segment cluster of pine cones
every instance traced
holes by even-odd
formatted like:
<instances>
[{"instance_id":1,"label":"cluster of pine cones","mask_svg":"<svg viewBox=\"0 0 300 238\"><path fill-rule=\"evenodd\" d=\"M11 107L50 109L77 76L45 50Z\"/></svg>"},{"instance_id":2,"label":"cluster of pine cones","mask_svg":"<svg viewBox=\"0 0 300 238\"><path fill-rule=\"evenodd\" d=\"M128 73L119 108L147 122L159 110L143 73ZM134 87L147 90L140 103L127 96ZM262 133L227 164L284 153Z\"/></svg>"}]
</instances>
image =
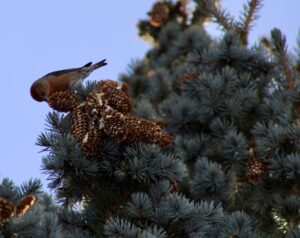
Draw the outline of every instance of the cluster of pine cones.
<instances>
[{"instance_id":1,"label":"cluster of pine cones","mask_svg":"<svg viewBox=\"0 0 300 238\"><path fill-rule=\"evenodd\" d=\"M82 151L88 156L95 156L100 152L101 146L104 140L107 136L118 142L124 142L129 144L138 142L153 143L157 144L164 148L172 143L172 137L161 129L161 127L155 122L150 120L135 118L132 114L132 105L129 98L127 90L119 89L119 83L111 80L98 81L96 89L89 94L83 102L79 101L74 92L66 91L53 93L48 100L48 104L54 109L61 112L70 112L71 118L71 133L76 140L80 143Z\"/></svg>"}]
</instances>

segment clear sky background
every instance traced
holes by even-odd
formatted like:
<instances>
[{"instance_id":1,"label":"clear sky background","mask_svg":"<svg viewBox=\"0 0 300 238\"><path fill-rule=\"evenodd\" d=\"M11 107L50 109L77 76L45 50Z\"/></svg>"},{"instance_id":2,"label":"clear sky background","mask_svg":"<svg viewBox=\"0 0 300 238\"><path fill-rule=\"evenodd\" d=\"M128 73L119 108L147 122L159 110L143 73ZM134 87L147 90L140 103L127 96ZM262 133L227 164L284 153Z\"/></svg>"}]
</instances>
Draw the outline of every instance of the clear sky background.
<instances>
[{"instance_id":1,"label":"clear sky background","mask_svg":"<svg viewBox=\"0 0 300 238\"><path fill-rule=\"evenodd\" d=\"M97 61L106 58L109 65L94 72L89 78L94 80L107 79L117 79L119 74L125 72L131 60L143 57L150 45L138 38L136 26L137 20L147 18L145 17L155 0L111 0L107 1L99 0L80 1L68 0L51 0L46 1L32 0L5 0L0 2L0 64L1 76L0 81L2 86L0 92L0 182L4 177L9 177L18 185L31 178L41 178L46 189L47 185L46 175L42 174L41 167L41 159L43 155L38 152L42 149L35 145L37 136L45 129L45 119L47 112L51 111L47 104L34 101L30 96L29 90L32 82L49 72L56 70L81 66L90 61ZM290 51L296 46L296 39L300 26L300 0L265 0L260 17L250 36L251 43L256 42L259 36L268 35L272 27L278 27L287 35ZM236 16L240 12L245 1L231 0L223 0L221 4ZM217 38L221 33L211 25L208 30Z\"/></svg>"}]
</instances>

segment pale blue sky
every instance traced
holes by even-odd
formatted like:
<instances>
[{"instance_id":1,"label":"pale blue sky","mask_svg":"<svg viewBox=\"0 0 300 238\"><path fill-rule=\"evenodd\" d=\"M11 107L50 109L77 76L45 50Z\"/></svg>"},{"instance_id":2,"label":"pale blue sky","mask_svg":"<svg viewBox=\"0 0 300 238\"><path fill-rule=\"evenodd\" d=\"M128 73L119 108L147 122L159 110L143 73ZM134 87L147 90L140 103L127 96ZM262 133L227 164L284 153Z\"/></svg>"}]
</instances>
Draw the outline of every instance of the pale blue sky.
<instances>
[{"instance_id":1,"label":"pale blue sky","mask_svg":"<svg viewBox=\"0 0 300 238\"><path fill-rule=\"evenodd\" d=\"M51 71L67 68L81 66L90 61L96 61L106 58L108 65L92 74L89 79L116 79L120 73L124 72L132 59L141 58L149 48L148 44L138 38L135 26L139 19L143 19L154 1L144 0L119 1L115 0L104 1L98 0L81 1L61 0L42 1L36 0L8 0L0 2L0 28L1 32L0 43L1 58L0 62L2 89L0 93L0 106L1 110L0 123L0 181L5 177L9 177L18 184L31 178L42 178L45 187L47 186L46 177L40 170L42 154L38 153L40 149L35 143L37 137L45 128L45 116L50 109L46 103L39 103L32 100L29 93L29 89L33 81ZM300 0L279 1L271 0L266 0L261 12L262 16L258 20L250 38L252 43L260 36L268 34L273 27L277 27L287 34L291 50L296 44L296 38L300 25ZM241 4L247 1L223 0L223 5L236 15L241 9ZM210 27L210 31L217 36L219 32Z\"/></svg>"}]
</instances>

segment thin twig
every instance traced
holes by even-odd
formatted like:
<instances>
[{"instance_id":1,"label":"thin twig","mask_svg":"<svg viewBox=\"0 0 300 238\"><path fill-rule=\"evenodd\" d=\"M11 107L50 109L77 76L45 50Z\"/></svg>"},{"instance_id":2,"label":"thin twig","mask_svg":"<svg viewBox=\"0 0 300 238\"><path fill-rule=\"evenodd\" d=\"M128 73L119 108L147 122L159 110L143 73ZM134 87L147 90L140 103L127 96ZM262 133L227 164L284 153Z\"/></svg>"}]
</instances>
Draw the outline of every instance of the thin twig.
<instances>
[{"instance_id":1,"label":"thin twig","mask_svg":"<svg viewBox=\"0 0 300 238\"><path fill-rule=\"evenodd\" d=\"M247 45L248 41L248 36L250 28L250 24L254 21L256 17L255 16L256 11L260 8L261 4L261 0L251 0L248 4L249 6L247 14L245 14L245 17L243 21L242 27L238 30L240 34L241 40L244 45Z\"/></svg>"},{"instance_id":2,"label":"thin twig","mask_svg":"<svg viewBox=\"0 0 300 238\"><path fill-rule=\"evenodd\" d=\"M224 10L221 10L216 7L214 7L211 11L212 15L215 17L217 22L223 26L225 30L229 31L232 30L233 23L232 23L233 21L225 14Z\"/></svg>"}]
</instances>

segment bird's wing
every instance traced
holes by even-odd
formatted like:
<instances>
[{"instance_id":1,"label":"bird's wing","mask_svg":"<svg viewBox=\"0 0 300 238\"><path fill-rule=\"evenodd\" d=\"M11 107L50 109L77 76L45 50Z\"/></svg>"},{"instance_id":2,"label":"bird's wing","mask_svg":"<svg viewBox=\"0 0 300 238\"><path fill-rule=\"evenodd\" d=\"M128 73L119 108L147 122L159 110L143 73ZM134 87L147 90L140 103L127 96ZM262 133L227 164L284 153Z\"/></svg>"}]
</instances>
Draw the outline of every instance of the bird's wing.
<instances>
[{"instance_id":1,"label":"bird's wing","mask_svg":"<svg viewBox=\"0 0 300 238\"><path fill-rule=\"evenodd\" d=\"M42 77L44 77L52 75L57 77L63 74L78 70L81 68L71 68L73 69L69 69L54 71L49 73Z\"/></svg>"}]
</instances>

